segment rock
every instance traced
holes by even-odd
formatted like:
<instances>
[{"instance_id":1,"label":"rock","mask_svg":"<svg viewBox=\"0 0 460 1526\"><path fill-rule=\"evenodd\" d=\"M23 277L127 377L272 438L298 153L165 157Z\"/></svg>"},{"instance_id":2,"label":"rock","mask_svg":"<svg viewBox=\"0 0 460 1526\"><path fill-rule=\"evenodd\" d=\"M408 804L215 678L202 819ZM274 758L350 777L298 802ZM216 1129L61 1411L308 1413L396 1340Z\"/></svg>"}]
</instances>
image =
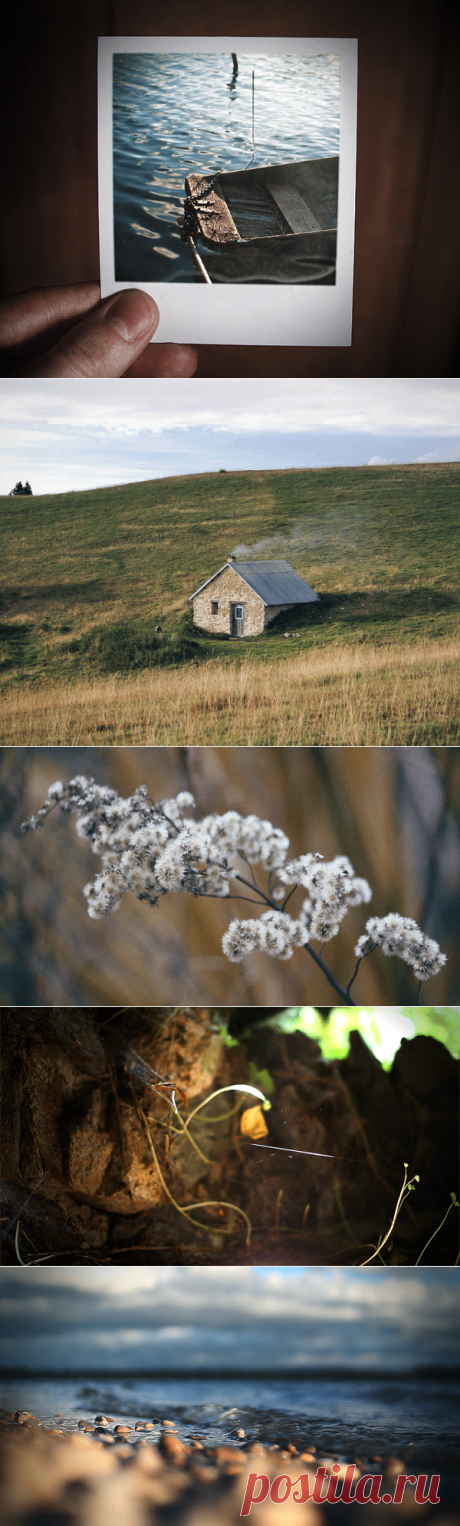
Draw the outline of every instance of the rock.
<instances>
[{"instance_id":1,"label":"rock","mask_svg":"<svg viewBox=\"0 0 460 1526\"><path fill-rule=\"evenodd\" d=\"M392 1080L399 1089L406 1088L419 1099L433 1098L433 1094L439 1093L444 1106L446 1095L450 1093L458 1100L458 1063L438 1040L425 1035L418 1035L410 1040L403 1038L399 1049L396 1053L390 1073Z\"/></svg>"},{"instance_id":2,"label":"rock","mask_svg":"<svg viewBox=\"0 0 460 1526\"><path fill-rule=\"evenodd\" d=\"M238 1464L238 1466L244 1466L248 1454L233 1447L221 1445L215 1448L213 1454L218 1465L221 1466L227 1463ZM252 1451L264 1452L264 1447L258 1443L254 1443L252 1447L247 1450Z\"/></svg>"},{"instance_id":3,"label":"rock","mask_svg":"<svg viewBox=\"0 0 460 1526\"><path fill-rule=\"evenodd\" d=\"M159 1443L159 1448L163 1456L175 1467L184 1467L189 1456L188 1449L177 1437L169 1432L163 1434Z\"/></svg>"},{"instance_id":4,"label":"rock","mask_svg":"<svg viewBox=\"0 0 460 1526\"><path fill-rule=\"evenodd\" d=\"M190 1471L193 1478L200 1483L209 1483L218 1478L218 1469L212 1465L196 1464L194 1463Z\"/></svg>"}]
</instances>

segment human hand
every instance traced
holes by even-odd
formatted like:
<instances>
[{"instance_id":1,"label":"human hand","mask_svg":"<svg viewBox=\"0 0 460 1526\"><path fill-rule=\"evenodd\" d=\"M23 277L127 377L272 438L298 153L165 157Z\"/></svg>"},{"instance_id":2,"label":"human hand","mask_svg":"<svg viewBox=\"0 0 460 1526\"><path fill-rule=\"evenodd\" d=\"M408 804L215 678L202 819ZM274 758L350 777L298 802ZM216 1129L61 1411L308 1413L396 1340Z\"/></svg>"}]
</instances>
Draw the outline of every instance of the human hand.
<instances>
[{"instance_id":1,"label":"human hand","mask_svg":"<svg viewBox=\"0 0 460 1526\"><path fill-rule=\"evenodd\" d=\"M92 282L69 286L41 288L11 296L0 304L0 345L1 373L5 376L21 375L31 377L189 377L195 373L197 362L197 352L189 345L171 344L150 345L150 341L157 329L160 316L155 300L135 288L119 292L101 302L99 283Z\"/></svg>"}]
</instances>

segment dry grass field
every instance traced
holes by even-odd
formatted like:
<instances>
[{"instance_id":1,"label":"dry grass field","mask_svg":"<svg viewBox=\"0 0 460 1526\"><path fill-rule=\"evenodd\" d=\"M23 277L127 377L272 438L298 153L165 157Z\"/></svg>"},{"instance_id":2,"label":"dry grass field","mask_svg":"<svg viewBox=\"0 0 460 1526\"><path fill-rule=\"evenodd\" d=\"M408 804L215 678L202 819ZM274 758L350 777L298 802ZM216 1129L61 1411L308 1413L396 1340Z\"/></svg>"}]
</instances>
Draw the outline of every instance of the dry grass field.
<instances>
[{"instance_id":1,"label":"dry grass field","mask_svg":"<svg viewBox=\"0 0 460 1526\"><path fill-rule=\"evenodd\" d=\"M176 669L152 669L126 677L89 678L44 688L26 685L3 689L0 741L8 746L121 745L327 746L454 745L460 742L459 668L460 638L407 644L328 646L324 651L315 648L275 661L249 656L236 665L214 658L206 662L186 664Z\"/></svg>"}]
</instances>

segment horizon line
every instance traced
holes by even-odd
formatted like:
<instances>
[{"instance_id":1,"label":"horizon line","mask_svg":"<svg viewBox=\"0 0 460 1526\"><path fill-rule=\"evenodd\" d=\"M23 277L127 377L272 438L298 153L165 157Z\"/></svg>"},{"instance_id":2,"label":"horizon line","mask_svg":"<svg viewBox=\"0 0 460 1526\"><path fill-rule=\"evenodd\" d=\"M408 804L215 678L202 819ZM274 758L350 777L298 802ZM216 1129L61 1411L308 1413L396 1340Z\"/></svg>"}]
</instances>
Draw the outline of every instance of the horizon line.
<instances>
[{"instance_id":1,"label":"horizon line","mask_svg":"<svg viewBox=\"0 0 460 1526\"><path fill-rule=\"evenodd\" d=\"M0 499L15 498L17 502L24 498L29 502L31 498L37 499L42 497L65 496L75 493L79 494L111 490L115 491L127 487L136 488L148 483L184 480L185 477L204 477L221 475L278 474L300 472L322 473L344 471L376 471L401 470L417 467L425 470L433 468L460 466L459 460L424 461L415 460L399 462L396 461L372 464L368 462L335 464L330 466L244 467L212 468L197 471L184 471L179 474L167 474L121 482L97 484L87 488L73 488L37 493L15 495L12 491L0 493Z\"/></svg>"},{"instance_id":2,"label":"horizon line","mask_svg":"<svg viewBox=\"0 0 460 1526\"><path fill-rule=\"evenodd\" d=\"M155 1380L174 1379L189 1380L218 1378L226 1380L233 1379L257 1380L269 1378L273 1381L292 1379L303 1380L320 1379L324 1381L375 1379L382 1381L389 1379L406 1381L415 1379L440 1377L450 1380L460 1380L460 1364L445 1364L437 1362L419 1365L408 1369L375 1367L369 1368L332 1367L276 1368L271 1367L251 1369L211 1367L192 1369L166 1367L162 1368L78 1368L35 1368L12 1366L0 1366L0 1379L21 1380L25 1378L38 1380L44 1378L86 1379L90 1378L99 1380L145 1378Z\"/></svg>"}]
</instances>

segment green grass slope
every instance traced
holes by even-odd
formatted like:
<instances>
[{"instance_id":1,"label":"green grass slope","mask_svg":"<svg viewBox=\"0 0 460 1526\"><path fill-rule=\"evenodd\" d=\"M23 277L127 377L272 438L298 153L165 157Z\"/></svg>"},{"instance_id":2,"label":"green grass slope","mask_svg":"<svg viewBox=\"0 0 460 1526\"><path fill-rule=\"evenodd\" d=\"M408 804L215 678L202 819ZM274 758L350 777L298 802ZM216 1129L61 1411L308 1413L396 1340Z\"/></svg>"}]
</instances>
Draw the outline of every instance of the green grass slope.
<instances>
[{"instance_id":1,"label":"green grass slope","mask_svg":"<svg viewBox=\"0 0 460 1526\"><path fill-rule=\"evenodd\" d=\"M3 679L31 678L41 682L90 670L101 628L121 622L143 638L161 624L164 641L183 627L188 595L223 563L231 550L253 558L286 558L320 593L323 601L303 615L294 613L254 642L228 643L198 637L198 649L234 662L242 652L283 657L295 643L284 640L284 629L300 630L303 645L362 640L377 641L449 635L457 627L460 606L459 503L460 468L455 463L401 466L214 473L165 479L75 493L1 501L0 631Z\"/></svg>"}]
</instances>

